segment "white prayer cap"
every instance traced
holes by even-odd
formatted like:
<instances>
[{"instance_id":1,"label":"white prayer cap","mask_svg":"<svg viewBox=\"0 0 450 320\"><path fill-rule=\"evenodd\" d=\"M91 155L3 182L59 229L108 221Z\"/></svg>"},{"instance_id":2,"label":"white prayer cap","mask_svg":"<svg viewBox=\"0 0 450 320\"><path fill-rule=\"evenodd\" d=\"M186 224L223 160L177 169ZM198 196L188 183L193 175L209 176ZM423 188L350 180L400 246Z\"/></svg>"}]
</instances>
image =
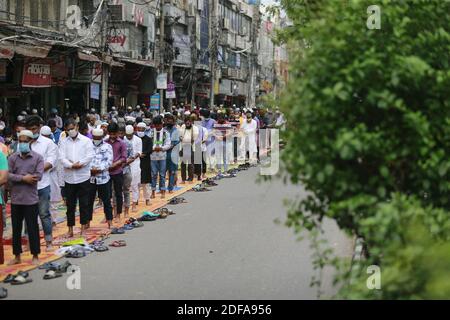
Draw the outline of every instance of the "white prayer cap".
<instances>
[{"instance_id":1,"label":"white prayer cap","mask_svg":"<svg viewBox=\"0 0 450 320\"><path fill-rule=\"evenodd\" d=\"M100 126L108 126L109 125L108 122L101 122Z\"/></svg>"},{"instance_id":2,"label":"white prayer cap","mask_svg":"<svg viewBox=\"0 0 450 320\"><path fill-rule=\"evenodd\" d=\"M141 128L145 128L148 126L143 122L140 123L136 125L138 126L136 127Z\"/></svg>"},{"instance_id":3,"label":"white prayer cap","mask_svg":"<svg viewBox=\"0 0 450 320\"><path fill-rule=\"evenodd\" d=\"M26 118L22 115L19 115L17 118L17 121L22 121Z\"/></svg>"},{"instance_id":4,"label":"white prayer cap","mask_svg":"<svg viewBox=\"0 0 450 320\"><path fill-rule=\"evenodd\" d=\"M27 112L25 110L21 112L21 115L27 115Z\"/></svg>"},{"instance_id":5,"label":"white prayer cap","mask_svg":"<svg viewBox=\"0 0 450 320\"><path fill-rule=\"evenodd\" d=\"M92 135L96 137L103 137L104 133L102 129L101 128L97 128L93 130L92 131Z\"/></svg>"},{"instance_id":6,"label":"white prayer cap","mask_svg":"<svg viewBox=\"0 0 450 320\"><path fill-rule=\"evenodd\" d=\"M184 115L188 116L192 113L190 111L186 111L184 114Z\"/></svg>"},{"instance_id":7,"label":"white prayer cap","mask_svg":"<svg viewBox=\"0 0 450 320\"><path fill-rule=\"evenodd\" d=\"M134 123L136 120L134 117L128 116L126 117L125 118L125 119L127 122L130 121Z\"/></svg>"},{"instance_id":8,"label":"white prayer cap","mask_svg":"<svg viewBox=\"0 0 450 320\"><path fill-rule=\"evenodd\" d=\"M136 108L139 109L140 109L140 105L137 105Z\"/></svg>"},{"instance_id":9,"label":"white prayer cap","mask_svg":"<svg viewBox=\"0 0 450 320\"><path fill-rule=\"evenodd\" d=\"M130 125L127 125L125 129L125 133L128 135L130 135L134 133L134 127Z\"/></svg>"},{"instance_id":10,"label":"white prayer cap","mask_svg":"<svg viewBox=\"0 0 450 320\"><path fill-rule=\"evenodd\" d=\"M5 128L6 127L2 124L0 124L0 130L4 130Z\"/></svg>"},{"instance_id":11,"label":"white prayer cap","mask_svg":"<svg viewBox=\"0 0 450 320\"><path fill-rule=\"evenodd\" d=\"M19 137L22 136L26 136L32 139L33 139L33 133L29 130L21 130L19 133Z\"/></svg>"},{"instance_id":12,"label":"white prayer cap","mask_svg":"<svg viewBox=\"0 0 450 320\"><path fill-rule=\"evenodd\" d=\"M46 126L43 126L40 131L40 134L44 136L48 136L51 135L51 131L50 127Z\"/></svg>"},{"instance_id":13,"label":"white prayer cap","mask_svg":"<svg viewBox=\"0 0 450 320\"><path fill-rule=\"evenodd\" d=\"M112 108L112 111L116 111L116 107L114 105Z\"/></svg>"},{"instance_id":14,"label":"white prayer cap","mask_svg":"<svg viewBox=\"0 0 450 320\"><path fill-rule=\"evenodd\" d=\"M38 112L38 110L36 109L32 109L32 113L35 114L39 113Z\"/></svg>"}]
</instances>

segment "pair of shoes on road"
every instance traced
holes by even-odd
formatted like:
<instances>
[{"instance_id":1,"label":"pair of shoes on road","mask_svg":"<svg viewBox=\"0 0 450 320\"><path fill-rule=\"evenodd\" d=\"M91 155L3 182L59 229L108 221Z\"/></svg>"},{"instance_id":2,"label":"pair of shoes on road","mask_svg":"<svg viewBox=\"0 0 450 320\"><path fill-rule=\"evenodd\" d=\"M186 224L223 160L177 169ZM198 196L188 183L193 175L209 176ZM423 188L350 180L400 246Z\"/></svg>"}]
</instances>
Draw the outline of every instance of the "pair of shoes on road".
<instances>
[{"instance_id":1,"label":"pair of shoes on road","mask_svg":"<svg viewBox=\"0 0 450 320\"><path fill-rule=\"evenodd\" d=\"M114 228L111 230L111 234L124 234L125 232L124 228L120 227L121 228Z\"/></svg>"},{"instance_id":2,"label":"pair of shoes on road","mask_svg":"<svg viewBox=\"0 0 450 320\"><path fill-rule=\"evenodd\" d=\"M155 213L159 215L159 219L164 219L168 217L169 215L173 215L176 213L164 207L155 210Z\"/></svg>"},{"instance_id":3,"label":"pair of shoes on road","mask_svg":"<svg viewBox=\"0 0 450 320\"><path fill-rule=\"evenodd\" d=\"M188 203L187 202L184 198L180 197L177 197L170 199L168 203L168 204L173 205L184 203Z\"/></svg>"},{"instance_id":4,"label":"pair of shoes on road","mask_svg":"<svg viewBox=\"0 0 450 320\"><path fill-rule=\"evenodd\" d=\"M195 186L190 190L197 192L199 192L212 191L205 186L206 185L200 184Z\"/></svg>"},{"instance_id":5,"label":"pair of shoes on road","mask_svg":"<svg viewBox=\"0 0 450 320\"><path fill-rule=\"evenodd\" d=\"M44 280L49 280L59 278L63 276L63 274L68 272L69 267L73 266L72 265L69 261L65 261L63 264L57 263L51 262L53 263L48 263L47 266L49 267L46 271L43 277Z\"/></svg>"},{"instance_id":6,"label":"pair of shoes on road","mask_svg":"<svg viewBox=\"0 0 450 320\"><path fill-rule=\"evenodd\" d=\"M32 282L32 280L33 279L29 278L29 274L28 272L20 271L15 275L9 274L4 280L3 282L5 283L9 283L12 285L20 285Z\"/></svg>"},{"instance_id":7,"label":"pair of shoes on road","mask_svg":"<svg viewBox=\"0 0 450 320\"><path fill-rule=\"evenodd\" d=\"M57 262L48 262L40 266L39 265L39 269L44 269L47 271L51 270L63 273L67 272L67 270L71 265L72 264L68 261L66 261L62 264Z\"/></svg>"},{"instance_id":8,"label":"pair of shoes on road","mask_svg":"<svg viewBox=\"0 0 450 320\"><path fill-rule=\"evenodd\" d=\"M201 182L205 185L209 187L215 186L219 186L218 185L216 182L215 183L213 179L209 178Z\"/></svg>"},{"instance_id":9,"label":"pair of shoes on road","mask_svg":"<svg viewBox=\"0 0 450 320\"><path fill-rule=\"evenodd\" d=\"M122 247L126 246L126 244L125 240L116 240L109 244L109 246L114 247Z\"/></svg>"}]
</instances>

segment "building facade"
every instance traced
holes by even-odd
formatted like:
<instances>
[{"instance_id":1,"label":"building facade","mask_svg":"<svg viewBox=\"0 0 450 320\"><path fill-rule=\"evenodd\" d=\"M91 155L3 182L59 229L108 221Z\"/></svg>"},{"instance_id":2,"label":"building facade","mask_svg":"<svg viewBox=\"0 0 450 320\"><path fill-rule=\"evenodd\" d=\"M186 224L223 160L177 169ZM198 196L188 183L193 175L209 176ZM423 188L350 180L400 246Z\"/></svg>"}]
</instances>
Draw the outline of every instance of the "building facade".
<instances>
[{"instance_id":1,"label":"building facade","mask_svg":"<svg viewBox=\"0 0 450 320\"><path fill-rule=\"evenodd\" d=\"M100 0L0 0L0 109L14 118L21 110L37 108L43 115L55 106L62 113L82 112L93 106L98 109L115 106L121 108L138 104L150 106L150 97L157 92L156 79L159 73L167 73L169 82L176 88L173 96L164 96L164 107L181 103L208 106L213 90L214 104L228 106L246 106L249 95L259 95L271 92L288 80L286 48L274 46L271 39L273 28L282 27L283 20L267 21L259 11L259 7L242 0L167 0L156 1ZM161 35L161 16L164 28Z\"/></svg>"}]
</instances>

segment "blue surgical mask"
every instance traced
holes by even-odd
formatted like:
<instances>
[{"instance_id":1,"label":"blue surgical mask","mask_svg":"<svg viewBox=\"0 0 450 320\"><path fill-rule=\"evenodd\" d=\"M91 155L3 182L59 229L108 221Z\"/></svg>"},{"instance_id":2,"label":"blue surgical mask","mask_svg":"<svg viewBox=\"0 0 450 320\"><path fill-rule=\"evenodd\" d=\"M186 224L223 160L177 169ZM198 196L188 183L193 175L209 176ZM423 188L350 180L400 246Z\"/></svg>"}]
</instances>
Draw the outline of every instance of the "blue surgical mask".
<instances>
[{"instance_id":1,"label":"blue surgical mask","mask_svg":"<svg viewBox=\"0 0 450 320\"><path fill-rule=\"evenodd\" d=\"M19 152L23 154L29 153L30 151L30 144L28 143L19 143Z\"/></svg>"},{"instance_id":2,"label":"blue surgical mask","mask_svg":"<svg viewBox=\"0 0 450 320\"><path fill-rule=\"evenodd\" d=\"M40 134L39 133L35 133L34 135L33 133L33 138L34 140L38 139Z\"/></svg>"}]
</instances>

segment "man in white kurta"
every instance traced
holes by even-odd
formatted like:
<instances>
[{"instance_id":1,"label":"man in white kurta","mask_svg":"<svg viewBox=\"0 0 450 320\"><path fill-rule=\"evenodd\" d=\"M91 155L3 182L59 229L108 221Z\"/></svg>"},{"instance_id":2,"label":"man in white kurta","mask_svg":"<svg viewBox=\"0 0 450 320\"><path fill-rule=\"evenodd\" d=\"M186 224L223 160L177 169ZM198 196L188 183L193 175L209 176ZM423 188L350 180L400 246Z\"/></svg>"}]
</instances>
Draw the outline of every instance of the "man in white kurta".
<instances>
[{"instance_id":1,"label":"man in white kurta","mask_svg":"<svg viewBox=\"0 0 450 320\"><path fill-rule=\"evenodd\" d=\"M245 157L247 150L249 153L249 159L252 164L256 163L257 159L257 140L256 142L257 122L252 118L252 113L247 113L245 122L244 120L241 127L241 131L243 135L240 148L241 150L241 154Z\"/></svg>"},{"instance_id":2,"label":"man in white kurta","mask_svg":"<svg viewBox=\"0 0 450 320\"><path fill-rule=\"evenodd\" d=\"M132 211L137 211L136 204L139 200L139 187L141 180L140 157L142 153L142 139L135 135L133 126L130 125L126 127L126 135L125 139L131 142L133 146L133 151L134 155L133 156L137 158L130 165L132 177L131 187L132 195Z\"/></svg>"}]
</instances>

